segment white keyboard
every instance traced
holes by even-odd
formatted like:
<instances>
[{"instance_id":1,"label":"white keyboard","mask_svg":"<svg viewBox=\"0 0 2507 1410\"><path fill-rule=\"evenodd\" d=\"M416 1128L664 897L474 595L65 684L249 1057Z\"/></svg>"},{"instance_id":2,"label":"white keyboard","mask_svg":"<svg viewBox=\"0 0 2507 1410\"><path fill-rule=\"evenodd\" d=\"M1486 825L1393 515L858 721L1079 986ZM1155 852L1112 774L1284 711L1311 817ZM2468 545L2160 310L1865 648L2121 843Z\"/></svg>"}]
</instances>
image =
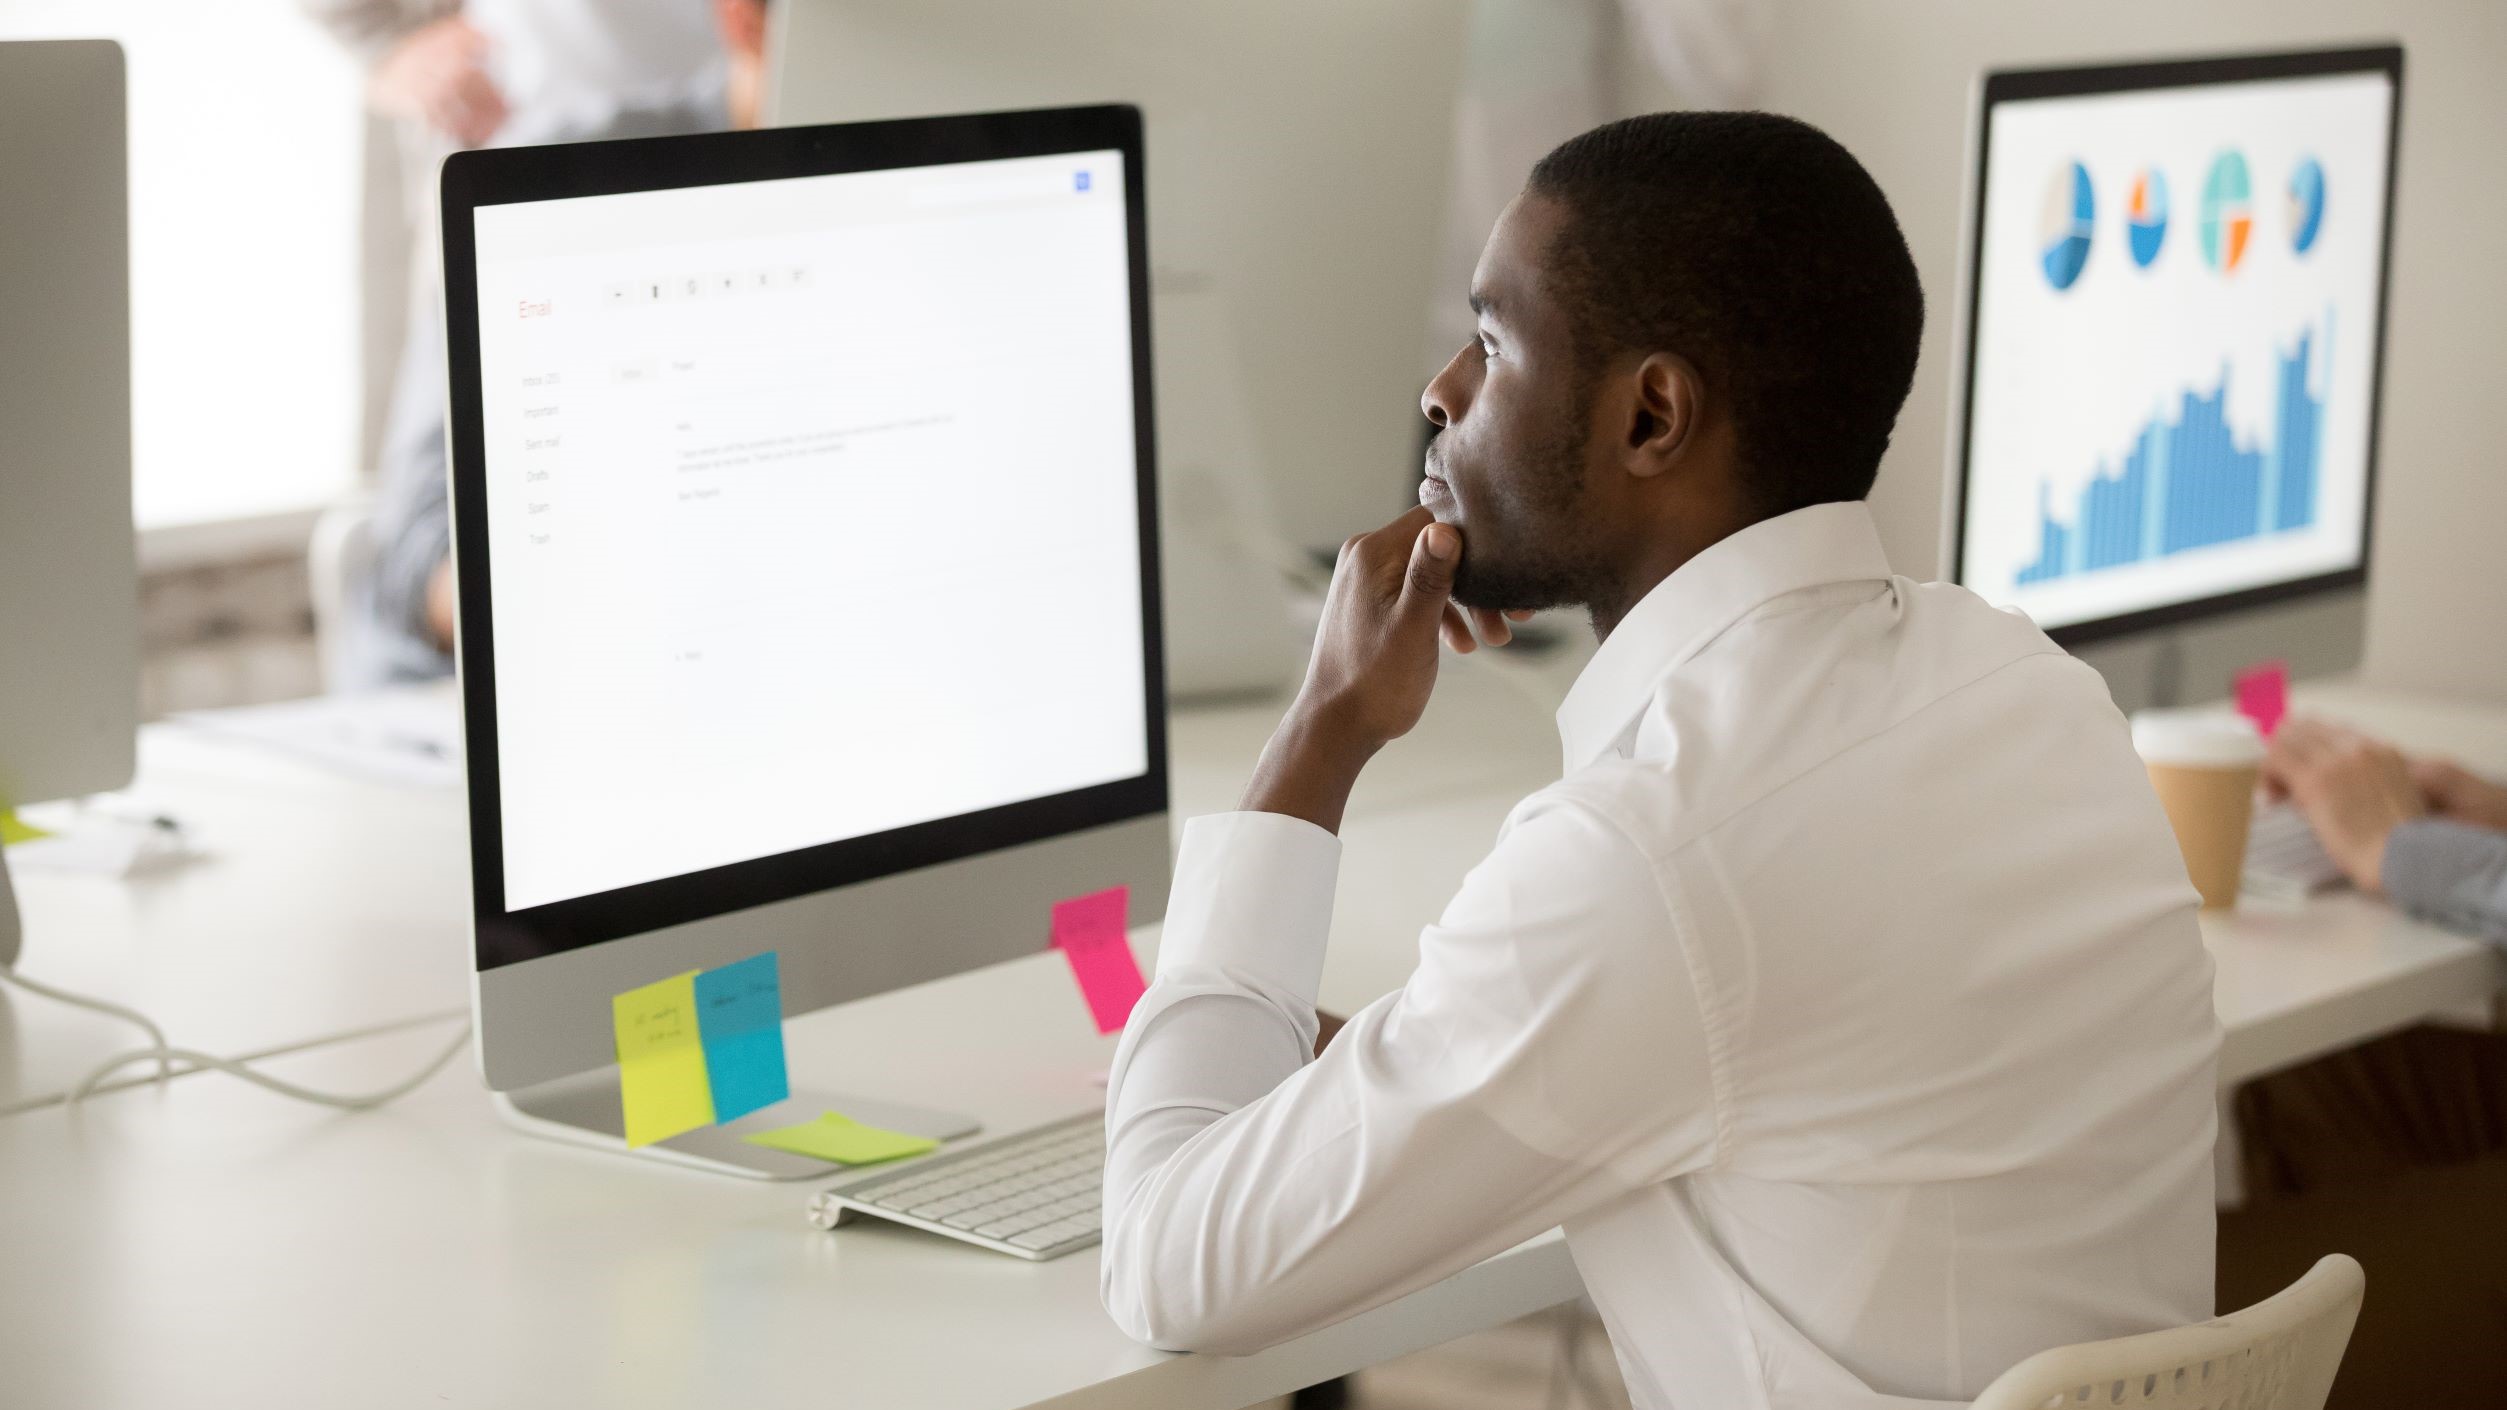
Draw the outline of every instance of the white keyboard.
<instances>
[{"instance_id":1,"label":"white keyboard","mask_svg":"<svg viewBox=\"0 0 2507 1410\"><path fill-rule=\"evenodd\" d=\"M848 1176L814 1196L806 1210L811 1224L828 1230L868 1214L1033 1260L1046 1260L1097 1243L1099 1234L1105 1135L1103 1113L1090 1113L889 1168Z\"/></svg>"},{"instance_id":2,"label":"white keyboard","mask_svg":"<svg viewBox=\"0 0 2507 1410\"><path fill-rule=\"evenodd\" d=\"M2302 896L2337 885L2345 879L2340 865L2324 851L2303 814L2290 804L2258 804L2250 825L2244 868L2248 885L2258 889L2293 892Z\"/></svg>"}]
</instances>

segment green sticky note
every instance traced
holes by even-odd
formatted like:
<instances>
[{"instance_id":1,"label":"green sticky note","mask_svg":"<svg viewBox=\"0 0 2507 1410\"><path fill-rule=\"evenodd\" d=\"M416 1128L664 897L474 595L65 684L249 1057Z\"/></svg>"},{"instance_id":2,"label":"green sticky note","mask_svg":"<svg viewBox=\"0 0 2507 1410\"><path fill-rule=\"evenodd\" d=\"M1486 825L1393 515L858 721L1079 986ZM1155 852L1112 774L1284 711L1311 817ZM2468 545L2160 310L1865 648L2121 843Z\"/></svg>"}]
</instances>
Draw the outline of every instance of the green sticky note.
<instances>
[{"instance_id":1,"label":"green sticky note","mask_svg":"<svg viewBox=\"0 0 2507 1410\"><path fill-rule=\"evenodd\" d=\"M50 837L52 833L23 822L10 807L0 806L0 845L10 845Z\"/></svg>"},{"instance_id":2,"label":"green sticky note","mask_svg":"<svg viewBox=\"0 0 2507 1410\"><path fill-rule=\"evenodd\" d=\"M715 1119L695 993L695 970L615 996L613 1014L621 1081L625 1137L629 1147L639 1147L713 1123Z\"/></svg>"},{"instance_id":3,"label":"green sticky note","mask_svg":"<svg viewBox=\"0 0 2507 1410\"><path fill-rule=\"evenodd\" d=\"M860 1124L835 1112L824 1112L816 1119L743 1137L749 1143L845 1165L861 1165L916 1155L938 1148L938 1141Z\"/></svg>"}]
</instances>

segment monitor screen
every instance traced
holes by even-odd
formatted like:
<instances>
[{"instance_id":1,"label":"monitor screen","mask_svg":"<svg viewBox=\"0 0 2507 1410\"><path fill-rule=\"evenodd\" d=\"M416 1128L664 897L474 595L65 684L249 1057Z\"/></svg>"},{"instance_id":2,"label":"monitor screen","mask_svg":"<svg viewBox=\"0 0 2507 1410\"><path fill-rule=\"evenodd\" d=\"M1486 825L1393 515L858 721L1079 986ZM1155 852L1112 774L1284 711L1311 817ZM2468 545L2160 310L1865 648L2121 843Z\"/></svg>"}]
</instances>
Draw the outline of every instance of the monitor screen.
<instances>
[{"instance_id":1,"label":"monitor screen","mask_svg":"<svg viewBox=\"0 0 2507 1410\"><path fill-rule=\"evenodd\" d=\"M514 912L1125 780L1151 772L1133 308L1123 152L1107 150L480 205L474 213L478 409L492 634L495 765L504 909Z\"/></svg>"},{"instance_id":2,"label":"monitor screen","mask_svg":"<svg viewBox=\"0 0 2507 1410\"><path fill-rule=\"evenodd\" d=\"M2144 623L2274 588L2355 580L2365 560L2397 72L2386 63L2359 62L2348 72L2268 73L2231 78L2238 60L2097 72L1997 75L1987 84L1978 190L1953 576L1996 603L2019 607L2049 631Z\"/></svg>"}]
</instances>

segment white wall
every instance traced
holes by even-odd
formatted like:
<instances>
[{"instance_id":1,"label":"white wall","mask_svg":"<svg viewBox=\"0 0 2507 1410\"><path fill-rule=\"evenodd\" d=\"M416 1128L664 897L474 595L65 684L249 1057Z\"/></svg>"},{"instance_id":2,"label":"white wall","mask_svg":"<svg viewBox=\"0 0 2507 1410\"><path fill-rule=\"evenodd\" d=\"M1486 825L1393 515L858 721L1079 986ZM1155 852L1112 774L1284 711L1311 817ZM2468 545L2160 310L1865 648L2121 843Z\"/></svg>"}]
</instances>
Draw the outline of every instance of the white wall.
<instances>
[{"instance_id":1,"label":"white wall","mask_svg":"<svg viewBox=\"0 0 2507 1410\"><path fill-rule=\"evenodd\" d=\"M2175 0L1772 0L1778 19L1763 107L1815 121L1855 151L1887 190L1919 264L1930 306L1921 367L1872 501L1898 570L1923 577L1938 571L1946 413L1971 83L1986 68L2400 40L2406 48L2402 134L2365 673L2385 685L2507 700L2507 4L2496 0ZM1622 101L1632 112L1677 102L1660 84L1623 70Z\"/></svg>"}]
</instances>

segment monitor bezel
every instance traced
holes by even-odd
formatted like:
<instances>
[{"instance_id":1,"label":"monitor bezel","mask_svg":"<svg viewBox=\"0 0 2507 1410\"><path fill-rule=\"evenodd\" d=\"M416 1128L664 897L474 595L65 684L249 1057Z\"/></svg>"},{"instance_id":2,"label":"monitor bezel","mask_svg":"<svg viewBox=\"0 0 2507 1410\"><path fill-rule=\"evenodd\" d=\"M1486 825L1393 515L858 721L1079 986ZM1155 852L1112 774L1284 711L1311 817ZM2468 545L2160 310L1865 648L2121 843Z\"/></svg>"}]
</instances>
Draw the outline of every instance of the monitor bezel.
<instances>
[{"instance_id":1,"label":"monitor bezel","mask_svg":"<svg viewBox=\"0 0 2507 1410\"><path fill-rule=\"evenodd\" d=\"M2372 335L2364 498L2355 565L2328 572L2045 628L2055 643L2070 647L2363 586L2367 580L2373 548L2387 322L2389 318L2394 207L2398 176L2404 50L2397 44L2363 47L1986 72L1979 87L1966 222L1957 406L1949 513L1948 578L1964 584L1984 230L1983 208L1995 109L2002 103L2208 85L2356 74L2382 74L2388 81L2388 139L2377 277L2377 306Z\"/></svg>"},{"instance_id":2,"label":"monitor bezel","mask_svg":"<svg viewBox=\"0 0 2507 1410\"><path fill-rule=\"evenodd\" d=\"M1169 779L1160 581L1142 116L1136 106L1093 106L473 151L448 157L441 178L457 664L465 713L474 967L481 973L679 925L1167 812ZM1122 154L1127 225L1147 768L1130 778L511 911L506 908L481 386L474 211L484 206L1106 150Z\"/></svg>"}]
</instances>

